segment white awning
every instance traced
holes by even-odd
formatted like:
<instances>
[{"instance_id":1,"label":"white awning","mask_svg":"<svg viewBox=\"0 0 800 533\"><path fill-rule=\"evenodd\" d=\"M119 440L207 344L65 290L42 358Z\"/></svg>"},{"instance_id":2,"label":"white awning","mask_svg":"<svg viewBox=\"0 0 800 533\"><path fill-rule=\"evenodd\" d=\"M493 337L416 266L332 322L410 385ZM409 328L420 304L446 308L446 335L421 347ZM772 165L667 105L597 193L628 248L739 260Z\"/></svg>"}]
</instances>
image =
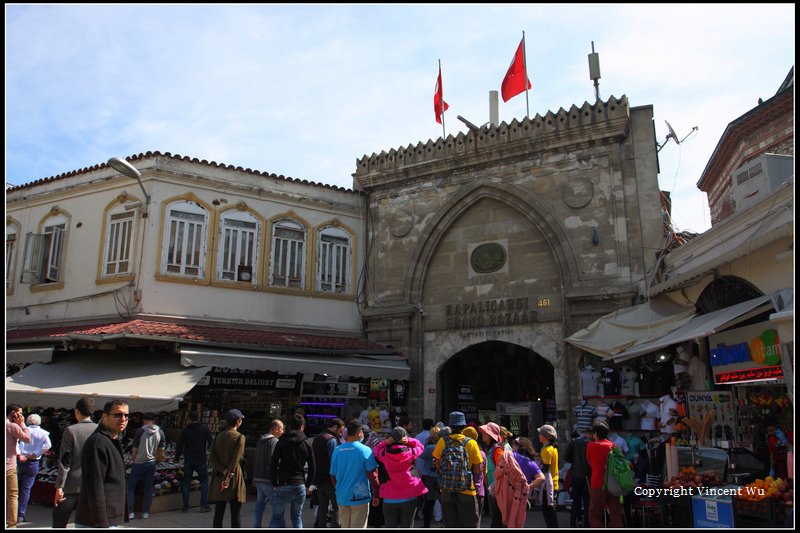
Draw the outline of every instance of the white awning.
<instances>
[{"instance_id":1,"label":"white awning","mask_svg":"<svg viewBox=\"0 0 800 533\"><path fill-rule=\"evenodd\" d=\"M687 323L696 313L694 305L685 306L677 303L665 296L658 296L642 304L617 310L598 319L589 326L566 338L565 341L604 358L610 357L650 341L657 339Z\"/></svg>"},{"instance_id":2,"label":"white awning","mask_svg":"<svg viewBox=\"0 0 800 533\"><path fill-rule=\"evenodd\" d=\"M214 366L249 370L272 371L282 373L325 373L358 377L399 379L408 380L410 372L406 359L401 356L384 356L352 355L346 356L318 354L283 354L230 350L193 346L181 346L181 364L185 366Z\"/></svg>"},{"instance_id":3,"label":"white awning","mask_svg":"<svg viewBox=\"0 0 800 533\"><path fill-rule=\"evenodd\" d=\"M51 346L41 347L19 347L6 349L6 364L31 363L37 362L48 363L52 360L52 356L54 348L51 344Z\"/></svg>"},{"instance_id":4,"label":"white awning","mask_svg":"<svg viewBox=\"0 0 800 533\"><path fill-rule=\"evenodd\" d=\"M98 409L114 397L129 401L130 411L174 411L183 397L209 371L210 367L188 368L180 366L174 356L161 354L127 353L123 356L118 352L67 353L48 364L35 363L6 379L6 401L25 405L72 409L80 396L92 396Z\"/></svg>"},{"instance_id":5,"label":"white awning","mask_svg":"<svg viewBox=\"0 0 800 533\"><path fill-rule=\"evenodd\" d=\"M738 304L705 314L696 316L687 323L675 330L657 339L624 351L612 357L615 362L622 362L665 347L687 341L706 337L773 308L770 296L762 296Z\"/></svg>"}]
</instances>

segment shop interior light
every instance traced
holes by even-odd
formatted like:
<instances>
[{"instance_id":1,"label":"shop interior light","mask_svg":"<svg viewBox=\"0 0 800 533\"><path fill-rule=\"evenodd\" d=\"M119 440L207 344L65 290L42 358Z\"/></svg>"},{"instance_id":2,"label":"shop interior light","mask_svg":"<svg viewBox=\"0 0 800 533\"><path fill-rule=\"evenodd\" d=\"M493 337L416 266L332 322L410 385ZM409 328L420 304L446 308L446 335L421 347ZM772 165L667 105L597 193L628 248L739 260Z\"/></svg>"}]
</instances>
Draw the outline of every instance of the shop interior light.
<instances>
[{"instance_id":1,"label":"shop interior light","mask_svg":"<svg viewBox=\"0 0 800 533\"><path fill-rule=\"evenodd\" d=\"M304 416L308 417L319 418L337 418L337 416L336 415L316 414L307 414Z\"/></svg>"},{"instance_id":2,"label":"shop interior light","mask_svg":"<svg viewBox=\"0 0 800 533\"><path fill-rule=\"evenodd\" d=\"M300 405L326 406L331 406L340 407L346 405L345 403L339 403L319 402L300 402Z\"/></svg>"}]
</instances>

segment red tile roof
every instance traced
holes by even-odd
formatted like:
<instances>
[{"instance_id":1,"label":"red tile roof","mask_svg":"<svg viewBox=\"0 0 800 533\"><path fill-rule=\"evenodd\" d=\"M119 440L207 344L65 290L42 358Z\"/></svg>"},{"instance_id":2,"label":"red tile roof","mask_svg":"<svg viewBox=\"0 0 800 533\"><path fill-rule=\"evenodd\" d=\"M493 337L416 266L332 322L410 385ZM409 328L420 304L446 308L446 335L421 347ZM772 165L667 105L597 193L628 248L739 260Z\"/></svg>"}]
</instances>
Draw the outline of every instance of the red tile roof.
<instances>
[{"instance_id":1,"label":"red tile roof","mask_svg":"<svg viewBox=\"0 0 800 533\"><path fill-rule=\"evenodd\" d=\"M55 340L80 336L94 336L98 342L107 337L125 336L136 337L159 337L168 340L186 340L243 347L260 348L274 347L279 348L307 349L319 351L393 354L395 350L360 337L312 335L263 329L242 329L192 324L180 324L138 319L116 322L98 325L66 326L30 329L11 329L6 332L6 341L37 340Z\"/></svg>"},{"instance_id":2,"label":"red tile roof","mask_svg":"<svg viewBox=\"0 0 800 533\"><path fill-rule=\"evenodd\" d=\"M239 166L227 165L223 163L218 163L214 161L201 160L168 152L162 153L158 151L150 151L127 157L126 160L130 162L155 157L166 157L179 160L189 161L206 165L249 173L275 179L327 188L340 191L353 192L351 189L328 184L319 183L312 181L288 177L283 175L277 175L273 173L263 172ZM107 163L101 163L93 166L71 171L54 176L40 179L20 185L6 188L6 193L12 192L37 186L108 167Z\"/></svg>"}]
</instances>

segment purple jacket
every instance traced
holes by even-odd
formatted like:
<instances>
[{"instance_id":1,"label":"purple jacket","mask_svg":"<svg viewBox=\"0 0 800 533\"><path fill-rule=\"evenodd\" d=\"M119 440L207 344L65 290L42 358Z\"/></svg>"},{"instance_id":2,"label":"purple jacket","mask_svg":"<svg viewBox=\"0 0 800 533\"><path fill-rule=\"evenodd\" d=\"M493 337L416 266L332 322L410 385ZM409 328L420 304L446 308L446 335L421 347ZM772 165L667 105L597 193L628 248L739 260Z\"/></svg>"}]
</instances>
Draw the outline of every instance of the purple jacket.
<instances>
[{"instance_id":1,"label":"purple jacket","mask_svg":"<svg viewBox=\"0 0 800 533\"><path fill-rule=\"evenodd\" d=\"M415 498L427 492L427 488L423 484L421 479L412 475L410 470L416 458L424 452L424 446L416 439L409 437L407 445L395 444L387 446L385 441L380 442L373 450L375 458L384 465L390 479L380 486L379 494L380 498L395 500L405 500Z\"/></svg>"}]
</instances>

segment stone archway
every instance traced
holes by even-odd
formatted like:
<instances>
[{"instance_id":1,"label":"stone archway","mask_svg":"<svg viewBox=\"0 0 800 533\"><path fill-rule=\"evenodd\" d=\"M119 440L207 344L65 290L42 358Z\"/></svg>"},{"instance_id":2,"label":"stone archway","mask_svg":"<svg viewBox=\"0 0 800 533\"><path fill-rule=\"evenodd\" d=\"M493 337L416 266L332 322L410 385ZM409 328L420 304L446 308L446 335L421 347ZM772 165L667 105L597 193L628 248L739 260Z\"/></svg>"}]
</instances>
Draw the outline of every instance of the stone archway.
<instances>
[{"instance_id":1,"label":"stone archway","mask_svg":"<svg viewBox=\"0 0 800 533\"><path fill-rule=\"evenodd\" d=\"M555 410L555 369L546 359L529 348L515 344L499 341L485 341L465 348L450 357L438 370L440 419L446 420L447 413L456 410L464 410L469 420L476 420L483 415L481 422L498 419L497 414L490 414L496 411L498 403L513 403L534 402L540 404L542 420L534 421L539 423L555 414L546 412ZM530 429L525 427L523 434L529 433Z\"/></svg>"}]
</instances>

